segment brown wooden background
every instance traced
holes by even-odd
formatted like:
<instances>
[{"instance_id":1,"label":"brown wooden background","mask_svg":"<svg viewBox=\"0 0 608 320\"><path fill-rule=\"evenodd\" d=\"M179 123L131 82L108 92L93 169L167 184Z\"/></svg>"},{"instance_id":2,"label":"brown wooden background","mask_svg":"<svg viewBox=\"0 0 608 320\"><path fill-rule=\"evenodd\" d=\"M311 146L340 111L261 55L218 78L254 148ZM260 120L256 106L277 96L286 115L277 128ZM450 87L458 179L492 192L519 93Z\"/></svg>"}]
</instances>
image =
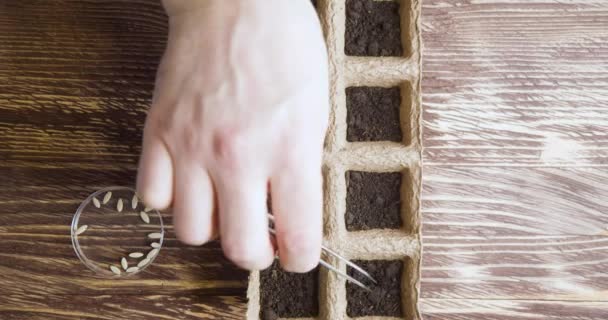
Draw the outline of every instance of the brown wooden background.
<instances>
[{"instance_id":1,"label":"brown wooden background","mask_svg":"<svg viewBox=\"0 0 608 320\"><path fill-rule=\"evenodd\" d=\"M608 1L516 0L512 1L424 0L422 14L423 52L424 167L423 180L423 257L420 307L427 320L550 319L608 319L608 134Z\"/></svg>"},{"instance_id":2,"label":"brown wooden background","mask_svg":"<svg viewBox=\"0 0 608 320\"><path fill-rule=\"evenodd\" d=\"M425 160L423 200L424 232L423 278L420 308L427 320L510 319L608 319L608 2L601 0L570 0L461 1L423 0L423 29L424 47L423 83ZM164 47L167 21L157 1L27 1L0 1L0 319L241 319L245 309L246 275L224 261L216 245L185 249L172 236L152 269L136 280L104 281L81 275L84 270L71 251L68 226L79 201L92 191L110 185L133 184L141 131L150 98L156 65Z\"/></svg>"},{"instance_id":3,"label":"brown wooden background","mask_svg":"<svg viewBox=\"0 0 608 320\"><path fill-rule=\"evenodd\" d=\"M142 129L152 90L156 66L164 48L167 24L165 15L158 1L0 1L0 319L240 319L245 315L247 275L224 260L216 244L200 248L184 248L178 244L170 230L168 243L152 267L133 280L102 280L89 277L88 271L76 258L71 247L69 227L72 215L82 200L93 191L111 185L134 185Z\"/></svg>"}]
</instances>

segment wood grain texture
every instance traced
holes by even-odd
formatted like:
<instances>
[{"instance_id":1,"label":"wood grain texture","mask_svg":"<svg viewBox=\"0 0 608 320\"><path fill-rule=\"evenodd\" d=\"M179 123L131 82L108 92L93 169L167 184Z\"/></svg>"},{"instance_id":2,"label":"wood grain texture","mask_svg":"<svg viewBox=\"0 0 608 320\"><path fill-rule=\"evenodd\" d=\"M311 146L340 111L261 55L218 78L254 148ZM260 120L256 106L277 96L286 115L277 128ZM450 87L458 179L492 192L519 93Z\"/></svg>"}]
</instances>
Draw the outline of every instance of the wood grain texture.
<instances>
[{"instance_id":1,"label":"wood grain texture","mask_svg":"<svg viewBox=\"0 0 608 320\"><path fill-rule=\"evenodd\" d=\"M425 236L422 273L423 283L422 298L429 298L513 300L566 300L589 301L608 301L608 275L605 271L608 267L608 236L506 236L500 237L464 236L441 236Z\"/></svg>"},{"instance_id":2,"label":"wood grain texture","mask_svg":"<svg viewBox=\"0 0 608 320\"><path fill-rule=\"evenodd\" d=\"M425 164L492 165L528 166L532 165L555 166L569 165L582 166L608 166L608 111L608 2L580 0L568 1L549 0L545 1L459 1L427 0L423 2L422 29L425 49L423 53L424 155Z\"/></svg>"},{"instance_id":3,"label":"wood grain texture","mask_svg":"<svg viewBox=\"0 0 608 320\"><path fill-rule=\"evenodd\" d=\"M547 167L541 168L519 167L472 167L428 166L424 172L423 200L424 216L423 230L425 234L435 236L446 235L517 236L542 235L593 235L608 234L608 168L595 167L587 168L575 168L571 167L559 168Z\"/></svg>"},{"instance_id":4,"label":"wood grain texture","mask_svg":"<svg viewBox=\"0 0 608 320\"><path fill-rule=\"evenodd\" d=\"M156 69L165 45L167 22L159 1L28 1L0 1L0 159L0 299L0 319L241 319L245 315L247 274L224 259L217 242L198 248L186 247L178 243L170 226L162 251L152 266L131 279L111 280L96 278L78 260L71 247L70 222L80 202L93 191L112 185L134 185L140 148L141 132L151 97ZM132 239L134 235L113 233L109 230L97 230L106 237L99 237L98 250L107 250L105 245ZM163 217L171 226L171 216L167 214Z\"/></svg>"},{"instance_id":5,"label":"wood grain texture","mask_svg":"<svg viewBox=\"0 0 608 320\"><path fill-rule=\"evenodd\" d=\"M536 320L540 319L547 320L605 320L607 315L608 306L608 302L584 302L520 300L498 300L424 299L421 303L420 307L425 316L424 320Z\"/></svg>"},{"instance_id":6,"label":"wood grain texture","mask_svg":"<svg viewBox=\"0 0 608 320\"><path fill-rule=\"evenodd\" d=\"M478 1L424 0L423 5L423 97L424 165L422 203L423 227L423 248L420 310L426 320L591 319L608 319L608 279L605 271L608 266L608 147L608 81L608 2L575 0L511 1L490 0Z\"/></svg>"},{"instance_id":7,"label":"wood grain texture","mask_svg":"<svg viewBox=\"0 0 608 320\"><path fill-rule=\"evenodd\" d=\"M113 295L78 296L65 296L34 294L12 295L3 297L0 307L0 318L4 320L18 320L22 319L35 320L61 320L84 319L106 320L111 319L131 319L136 320L165 319L169 320L180 319L186 320L203 319L242 319L245 312L243 298L230 296L203 297L191 295L177 296L155 295L131 295L127 296Z\"/></svg>"},{"instance_id":8,"label":"wood grain texture","mask_svg":"<svg viewBox=\"0 0 608 320\"><path fill-rule=\"evenodd\" d=\"M156 68L165 44L166 30L166 17L158 1L3 1L0 5L0 102L0 136L0 161L25 161L45 163L94 164L110 163L134 166L137 162L143 124L152 93Z\"/></svg>"}]
</instances>

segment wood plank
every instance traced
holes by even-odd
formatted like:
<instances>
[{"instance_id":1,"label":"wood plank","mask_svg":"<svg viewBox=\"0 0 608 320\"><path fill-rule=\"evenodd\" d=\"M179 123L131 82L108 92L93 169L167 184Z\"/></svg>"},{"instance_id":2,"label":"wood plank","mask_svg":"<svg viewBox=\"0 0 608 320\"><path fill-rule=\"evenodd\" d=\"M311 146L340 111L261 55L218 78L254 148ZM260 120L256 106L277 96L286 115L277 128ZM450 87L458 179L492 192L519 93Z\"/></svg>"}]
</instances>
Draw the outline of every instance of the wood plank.
<instances>
[{"instance_id":1,"label":"wood plank","mask_svg":"<svg viewBox=\"0 0 608 320\"><path fill-rule=\"evenodd\" d=\"M608 263L608 204L603 200L608 194L608 143L608 89L608 3L604 1L518 1L459 1L424 0L422 4L423 72L423 108L424 182L422 198L423 226L423 252L420 308L424 319L458 320L497 319L608 319L608 280L604 271Z\"/></svg>"},{"instance_id":2,"label":"wood plank","mask_svg":"<svg viewBox=\"0 0 608 320\"><path fill-rule=\"evenodd\" d=\"M608 219L606 203L603 199L608 195L608 171L604 168L559 168L430 166L426 168L422 197L423 233L423 248L421 298L478 299L600 300L608 302L608 279L603 271L608 267Z\"/></svg>"},{"instance_id":3,"label":"wood plank","mask_svg":"<svg viewBox=\"0 0 608 320\"><path fill-rule=\"evenodd\" d=\"M80 204L90 193L103 186L128 184L135 179L135 171L118 168L111 170L93 169L37 168L4 168L0 169L0 205L3 213L0 217L0 265L2 284L0 294L12 294L16 291L34 291L52 294L91 294L110 293L125 294L149 290L156 293L171 294L183 294L195 292L201 294L243 295L247 284L247 273L240 270L224 258L218 242L199 248L186 247L177 241L172 226L172 216L167 213L163 214L167 233L166 240L158 258L150 268L133 280L110 281L93 278L91 273L76 257L72 248L70 233L70 226L73 215ZM141 234L120 232L115 226L119 221L116 216L107 214L100 217L90 234L99 236L88 243L99 252L111 257L111 247L115 252L118 246L140 242L152 229L142 229Z\"/></svg>"},{"instance_id":4,"label":"wood plank","mask_svg":"<svg viewBox=\"0 0 608 320\"><path fill-rule=\"evenodd\" d=\"M94 277L79 261L73 251L70 239L70 221L79 203L94 190L113 185L133 186L140 149L141 132L151 97L157 65L164 49L168 22L159 1L140 0L80 1L0 1L0 137L0 277L0 319L240 319L245 313L247 274L225 259L217 242L196 249L178 244L172 229L170 214L164 214L168 234L164 246L154 264L140 274L128 279L111 280ZM100 234L90 246L100 252L109 252L108 245L137 239L135 235L114 232L109 221L103 221L102 227L92 231Z\"/></svg>"},{"instance_id":5,"label":"wood plank","mask_svg":"<svg viewBox=\"0 0 608 320\"><path fill-rule=\"evenodd\" d=\"M557 166L570 165L583 166L608 165L608 41L608 2L580 0L564 1L553 0L533 1L464 1L424 0L422 14L422 37L424 41L422 93L423 91L425 165L446 164L460 165Z\"/></svg>"},{"instance_id":6,"label":"wood plank","mask_svg":"<svg viewBox=\"0 0 608 320\"><path fill-rule=\"evenodd\" d=\"M185 320L204 319L242 319L246 311L245 299L241 297L222 296L206 297L192 295L184 296L148 295L131 295L127 296L113 295L81 296L43 295L39 293L30 293L26 295L12 295L0 297L0 318L6 320L64 320L81 319L118 320L129 319L133 320L166 319L181 319Z\"/></svg>"},{"instance_id":7,"label":"wood plank","mask_svg":"<svg viewBox=\"0 0 608 320\"><path fill-rule=\"evenodd\" d=\"M590 301L608 301L608 275L605 271L608 267L608 236L515 236L487 237L461 234L460 236L441 235L424 237L424 255L422 261L421 298L427 298L519 300L567 300Z\"/></svg>"},{"instance_id":8,"label":"wood plank","mask_svg":"<svg viewBox=\"0 0 608 320\"><path fill-rule=\"evenodd\" d=\"M110 186L131 186L135 185L136 170L121 167L102 162L105 167L97 168L75 168L69 167L65 168L56 163L49 166L0 166L0 201L2 213L19 213L26 212L56 214L65 213L74 213L80 203L90 194L102 188Z\"/></svg>"},{"instance_id":9,"label":"wood plank","mask_svg":"<svg viewBox=\"0 0 608 320\"><path fill-rule=\"evenodd\" d=\"M547 320L604 320L608 318L608 302L591 302L583 301L579 302L559 301L502 300L447 299L423 299L420 304L420 308L424 316L424 320L536 320L540 319Z\"/></svg>"},{"instance_id":10,"label":"wood plank","mask_svg":"<svg viewBox=\"0 0 608 320\"><path fill-rule=\"evenodd\" d=\"M135 167L140 149L141 132L151 97L157 65L165 46L167 27L167 19L158 1L3 1L0 5L0 71L0 133L0 161L54 162L70 165L101 165L105 163Z\"/></svg>"},{"instance_id":11,"label":"wood plank","mask_svg":"<svg viewBox=\"0 0 608 320\"><path fill-rule=\"evenodd\" d=\"M247 273L237 268L223 258L222 252L217 243L210 244L200 248L187 248L177 244L176 240L169 241L151 266L139 274L128 279L108 279L97 277L80 262L72 249L69 240L32 236L23 238L28 240L5 240L0 247L0 295L8 295L18 293L37 292L41 294L58 295L137 294L143 292L152 292L158 294L183 295L187 294L244 296L247 285ZM92 246L90 250L98 250L101 254L110 255L103 250L110 250L102 246ZM118 264L119 254L114 264Z\"/></svg>"},{"instance_id":12,"label":"wood plank","mask_svg":"<svg viewBox=\"0 0 608 320\"><path fill-rule=\"evenodd\" d=\"M471 167L429 166L424 169L424 182L422 196L423 234L435 236L462 235L497 236L555 235L593 235L606 234L608 230L608 168L550 168L504 167Z\"/></svg>"}]
</instances>

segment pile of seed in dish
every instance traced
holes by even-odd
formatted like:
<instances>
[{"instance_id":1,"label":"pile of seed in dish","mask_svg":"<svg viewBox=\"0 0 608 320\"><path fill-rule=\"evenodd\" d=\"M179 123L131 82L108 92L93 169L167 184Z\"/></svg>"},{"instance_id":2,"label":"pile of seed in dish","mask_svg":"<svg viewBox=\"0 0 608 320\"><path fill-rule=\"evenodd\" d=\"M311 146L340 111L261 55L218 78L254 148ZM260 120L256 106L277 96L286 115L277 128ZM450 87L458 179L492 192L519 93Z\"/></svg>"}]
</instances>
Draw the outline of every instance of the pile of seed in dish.
<instances>
[{"instance_id":1,"label":"pile of seed in dish","mask_svg":"<svg viewBox=\"0 0 608 320\"><path fill-rule=\"evenodd\" d=\"M132 252L125 256L121 257L119 261L115 264L110 264L109 267L110 271L116 275L121 275L123 271L127 273L135 273L150 263L155 256L159 253L161 244L158 241L162 238L162 234L159 232L154 232L147 235L148 239L153 241L150 245L151 249L147 253L141 252ZM108 204L112 197L112 191L107 191L101 201L97 197L93 197L92 201L94 206L99 209ZM150 217L148 213L152 210L152 208L146 207L139 212L139 217L144 223L149 224L150 222ZM119 213L123 212L125 204L130 201L119 198L116 203L116 211ZM85 224L78 227L75 231L75 235L77 236L81 235L89 229L89 226ZM133 195L131 202L131 207L134 211L137 209L139 202L137 195ZM129 264L129 259L136 259L133 264Z\"/></svg>"}]
</instances>

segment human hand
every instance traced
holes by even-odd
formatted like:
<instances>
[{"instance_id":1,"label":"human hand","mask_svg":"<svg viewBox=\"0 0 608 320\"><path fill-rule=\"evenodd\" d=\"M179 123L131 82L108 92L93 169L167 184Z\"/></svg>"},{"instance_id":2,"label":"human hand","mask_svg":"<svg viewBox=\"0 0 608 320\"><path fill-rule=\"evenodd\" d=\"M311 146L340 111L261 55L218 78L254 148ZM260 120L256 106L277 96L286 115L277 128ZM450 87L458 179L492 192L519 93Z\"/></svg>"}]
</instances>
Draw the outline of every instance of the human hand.
<instances>
[{"instance_id":1,"label":"human hand","mask_svg":"<svg viewBox=\"0 0 608 320\"><path fill-rule=\"evenodd\" d=\"M152 106L145 124L143 147L138 177L138 191L147 205L161 209L173 205L174 225L178 238L187 244L200 245L219 235L225 255L239 266L248 269L263 269L271 264L275 255L268 231L266 200L269 185L276 222L278 253L284 269L295 272L305 272L316 266L320 257L322 222L322 177L321 173L323 142L328 116L328 83L326 51L317 16L308 0L214 1L165 0L164 4L168 14L170 28L167 47L158 70Z\"/></svg>"}]
</instances>

